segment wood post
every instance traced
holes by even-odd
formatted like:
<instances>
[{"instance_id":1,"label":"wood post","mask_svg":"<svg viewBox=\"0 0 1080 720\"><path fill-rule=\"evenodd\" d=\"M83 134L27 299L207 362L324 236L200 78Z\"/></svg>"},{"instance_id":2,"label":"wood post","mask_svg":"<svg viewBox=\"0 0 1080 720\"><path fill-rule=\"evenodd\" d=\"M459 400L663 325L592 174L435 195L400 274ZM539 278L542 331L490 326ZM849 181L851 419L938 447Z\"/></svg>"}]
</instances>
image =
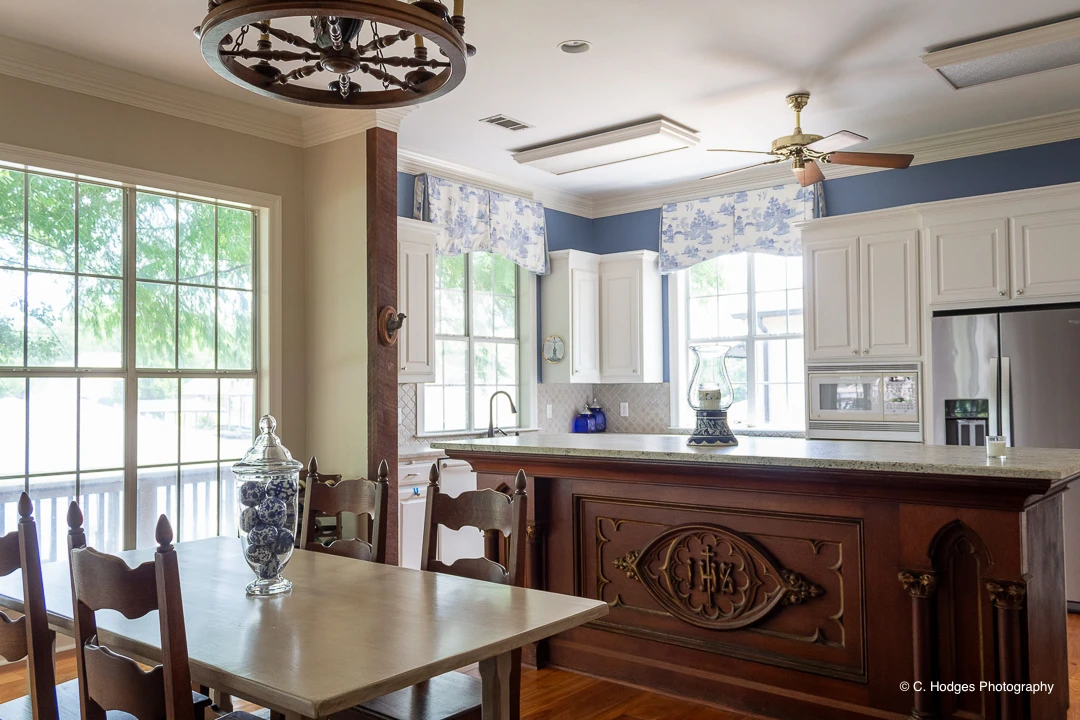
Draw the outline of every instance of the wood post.
<instances>
[{"instance_id":1,"label":"wood post","mask_svg":"<svg viewBox=\"0 0 1080 720\"><path fill-rule=\"evenodd\" d=\"M996 645L997 682L1005 684L1024 683L1023 675L1021 639L1021 614L1026 596L1026 585L1022 582L987 580L986 587L994 606ZM1019 720L1024 717L1025 695L1021 693L1008 692L1007 688L998 693L999 701L999 716L1001 720Z\"/></svg>"},{"instance_id":2,"label":"wood post","mask_svg":"<svg viewBox=\"0 0 1080 720\"><path fill-rule=\"evenodd\" d=\"M933 599L937 584L935 572L901 571L898 576L902 586L911 596L912 610L913 676L912 680L913 706L910 715L911 720L935 720L939 717L936 693L931 691L931 683L934 678L933 664L935 655L934 638L932 625Z\"/></svg>"},{"instance_id":3,"label":"wood post","mask_svg":"<svg viewBox=\"0 0 1080 720\"><path fill-rule=\"evenodd\" d=\"M366 239L367 325L368 354L367 363L368 393L368 477L376 478L381 461L388 464L388 511L386 521L386 563L398 565L398 477L398 347L381 343L379 339L378 316L382 307L397 307L397 133L376 126L366 131L367 235Z\"/></svg>"}]
</instances>

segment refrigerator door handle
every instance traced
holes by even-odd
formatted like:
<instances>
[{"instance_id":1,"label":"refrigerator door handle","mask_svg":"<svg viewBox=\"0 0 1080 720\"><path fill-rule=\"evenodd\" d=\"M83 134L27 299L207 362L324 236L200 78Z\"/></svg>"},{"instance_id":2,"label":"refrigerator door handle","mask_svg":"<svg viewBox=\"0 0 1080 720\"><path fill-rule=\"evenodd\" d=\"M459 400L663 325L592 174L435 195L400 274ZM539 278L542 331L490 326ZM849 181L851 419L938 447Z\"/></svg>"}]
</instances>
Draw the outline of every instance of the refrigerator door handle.
<instances>
[{"instance_id":1,"label":"refrigerator door handle","mask_svg":"<svg viewBox=\"0 0 1080 720\"><path fill-rule=\"evenodd\" d=\"M989 394L989 403L988 424L986 432L987 435L1000 435L998 392L998 379L1000 375L1001 359L997 357L990 357Z\"/></svg>"},{"instance_id":2,"label":"refrigerator door handle","mask_svg":"<svg viewBox=\"0 0 1080 720\"><path fill-rule=\"evenodd\" d=\"M1005 436L1007 447L1013 447L1012 417L1011 398L1011 380L1010 357L1000 357L1001 395L1001 434Z\"/></svg>"}]
</instances>

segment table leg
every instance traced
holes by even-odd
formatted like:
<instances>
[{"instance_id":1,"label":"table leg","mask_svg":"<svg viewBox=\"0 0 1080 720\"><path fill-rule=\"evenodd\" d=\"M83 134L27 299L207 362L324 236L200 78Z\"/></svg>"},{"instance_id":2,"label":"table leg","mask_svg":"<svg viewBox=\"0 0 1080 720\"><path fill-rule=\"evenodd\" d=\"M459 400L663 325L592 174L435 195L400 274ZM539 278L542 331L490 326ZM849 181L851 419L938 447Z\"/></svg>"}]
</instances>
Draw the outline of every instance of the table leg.
<instances>
[{"instance_id":1,"label":"table leg","mask_svg":"<svg viewBox=\"0 0 1080 720\"><path fill-rule=\"evenodd\" d=\"M482 720L511 720L511 687L512 652L506 652L480 662L480 671L482 682Z\"/></svg>"}]
</instances>

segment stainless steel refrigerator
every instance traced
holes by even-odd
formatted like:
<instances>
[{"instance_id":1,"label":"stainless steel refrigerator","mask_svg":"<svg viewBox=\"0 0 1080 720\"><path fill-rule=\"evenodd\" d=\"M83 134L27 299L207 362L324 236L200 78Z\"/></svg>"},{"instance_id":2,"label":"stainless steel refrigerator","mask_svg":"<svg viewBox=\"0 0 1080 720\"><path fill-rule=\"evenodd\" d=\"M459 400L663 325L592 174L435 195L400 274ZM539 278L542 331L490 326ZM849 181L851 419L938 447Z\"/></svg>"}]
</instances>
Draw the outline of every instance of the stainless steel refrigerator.
<instances>
[{"instance_id":1,"label":"stainless steel refrigerator","mask_svg":"<svg viewBox=\"0 0 1080 720\"><path fill-rule=\"evenodd\" d=\"M1004 435L1010 447L1080 448L1080 307L1058 308L933 317L932 326L933 385L936 444L984 445L986 435ZM1080 486L1064 492L1064 533L1066 552L1066 595L1071 611L1080 612Z\"/></svg>"}]
</instances>

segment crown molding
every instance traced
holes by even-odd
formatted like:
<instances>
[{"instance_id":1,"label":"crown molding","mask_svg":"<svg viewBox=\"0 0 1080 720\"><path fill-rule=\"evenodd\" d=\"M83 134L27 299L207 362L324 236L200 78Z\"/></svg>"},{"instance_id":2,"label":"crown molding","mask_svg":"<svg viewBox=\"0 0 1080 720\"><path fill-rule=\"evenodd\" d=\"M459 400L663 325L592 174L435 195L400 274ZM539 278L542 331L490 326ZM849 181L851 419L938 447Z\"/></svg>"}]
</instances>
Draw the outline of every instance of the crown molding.
<instances>
[{"instance_id":1,"label":"crown molding","mask_svg":"<svg viewBox=\"0 0 1080 720\"><path fill-rule=\"evenodd\" d=\"M449 180L466 183L487 189L528 198L541 202L548 208L588 218L592 217L592 203L587 197L543 188L531 188L498 175L404 149L398 149L398 171L414 175L430 173Z\"/></svg>"},{"instance_id":2,"label":"crown molding","mask_svg":"<svg viewBox=\"0 0 1080 720\"><path fill-rule=\"evenodd\" d=\"M289 145L302 146L303 140L300 116L270 111L260 106L207 93L82 58L60 51L0 35L0 73L42 84L255 136Z\"/></svg>"},{"instance_id":3,"label":"crown molding","mask_svg":"<svg viewBox=\"0 0 1080 720\"><path fill-rule=\"evenodd\" d=\"M377 127L397 133L405 117L414 110L414 105L401 108L370 110L346 110L324 109L302 119L302 146L306 148L352 136Z\"/></svg>"}]
</instances>

